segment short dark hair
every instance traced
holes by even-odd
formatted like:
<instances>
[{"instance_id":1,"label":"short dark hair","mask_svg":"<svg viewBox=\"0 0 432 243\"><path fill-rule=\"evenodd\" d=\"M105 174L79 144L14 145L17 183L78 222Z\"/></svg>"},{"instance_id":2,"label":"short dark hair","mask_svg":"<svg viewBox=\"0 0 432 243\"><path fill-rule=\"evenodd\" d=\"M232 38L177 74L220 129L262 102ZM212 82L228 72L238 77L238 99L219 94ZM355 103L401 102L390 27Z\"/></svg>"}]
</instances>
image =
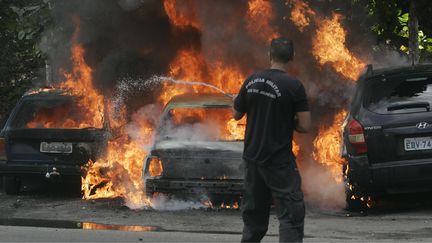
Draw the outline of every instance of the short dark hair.
<instances>
[{"instance_id":1,"label":"short dark hair","mask_svg":"<svg viewBox=\"0 0 432 243\"><path fill-rule=\"evenodd\" d=\"M293 41L287 38L283 37L279 37L279 38L272 39L270 47L270 55L271 59L277 62L283 63L287 63L293 59L294 51Z\"/></svg>"}]
</instances>

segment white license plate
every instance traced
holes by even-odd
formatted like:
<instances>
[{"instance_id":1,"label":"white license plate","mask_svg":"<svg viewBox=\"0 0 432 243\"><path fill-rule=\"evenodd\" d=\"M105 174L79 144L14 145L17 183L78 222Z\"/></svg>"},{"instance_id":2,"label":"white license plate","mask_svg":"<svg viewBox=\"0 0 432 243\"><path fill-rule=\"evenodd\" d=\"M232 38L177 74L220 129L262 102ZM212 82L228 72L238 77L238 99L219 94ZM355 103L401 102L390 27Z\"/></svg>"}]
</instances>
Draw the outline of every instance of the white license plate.
<instances>
[{"instance_id":1,"label":"white license plate","mask_svg":"<svg viewBox=\"0 0 432 243\"><path fill-rule=\"evenodd\" d=\"M429 150L432 149L432 137L418 137L416 138L406 138L404 139L404 143L405 151L425 150Z\"/></svg>"},{"instance_id":2,"label":"white license plate","mask_svg":"<svg viewBox=\"0 0 432 243\"><path fill-rule=\"evenodd\" d=\"M40 152L47 153L72 153L72 143L56 142L50 142L52 143L45 142L41 142L40 147Z\"/></svg>"}]
</instances>

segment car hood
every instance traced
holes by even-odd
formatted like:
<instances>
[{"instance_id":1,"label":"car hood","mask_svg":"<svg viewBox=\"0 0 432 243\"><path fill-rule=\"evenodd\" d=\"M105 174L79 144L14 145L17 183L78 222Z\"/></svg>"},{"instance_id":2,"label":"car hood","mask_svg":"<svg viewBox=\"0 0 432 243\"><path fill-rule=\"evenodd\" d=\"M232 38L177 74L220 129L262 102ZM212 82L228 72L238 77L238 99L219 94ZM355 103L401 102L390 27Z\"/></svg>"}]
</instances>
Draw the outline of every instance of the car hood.
<instances>
[{"instance_id":1,"label":"car hood","mask_svg":"<svg viewBox=\"0 0 432 243\"><path fill-rule=\"evenodd\" d=\"M167 141L161 141L155 144L154 150L205 150L226 151L237 152L242 153L243 151L244 145L243 141L188 141L171 140Z\"/></svg>"}]
</instances>

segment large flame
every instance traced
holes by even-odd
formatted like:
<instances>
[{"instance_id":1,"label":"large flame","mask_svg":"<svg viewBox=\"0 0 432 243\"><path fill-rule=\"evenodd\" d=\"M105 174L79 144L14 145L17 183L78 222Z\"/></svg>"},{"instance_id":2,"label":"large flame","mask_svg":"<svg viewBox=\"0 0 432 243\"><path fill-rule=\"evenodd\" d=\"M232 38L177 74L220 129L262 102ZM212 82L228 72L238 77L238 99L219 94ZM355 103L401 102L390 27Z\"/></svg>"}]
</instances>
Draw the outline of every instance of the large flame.
<instances>
[{"instance_id":1,"label":"large flame","mask_svg":"<svg viewBox=\"0 0 432 243\"><path fill-rule=\"evenodd\" d=\"M149 141L140 141L132 140L127 134L125 128L121 124L125 125L126 121L124 117L114 119L108 119L113 122L113 127L117 128L115 137L111 138L108 142L107 150L105 156L95 161L90 161L85 167L85 173L82 179L82 188L85 199L112 197L124 197L127 203L131 208L142 207L149 204L145 194L142 178L142 174L143 160L146 153L141 144ZM84 48L78 43L79 29L79 21L75 17L76 30L72 39L71 56L72 72L63 72L66 80L59 85L59 88L67 90L73 95L79 98L79 106L82 110L82 113L88 115L79 122L91 124L88 126L102 127L104 113L104 108L112 111L111 107L104 107L104 97L94 88L92 80L92 70L87 64L84 59L85 53ZM150 139L152 131L148 126L140 126L141 129L137 131L142 139ZM124 115L124 110L119 114Z\"/></svg>"},{"instance_id":2,"label":"large flame","mask_svg":"<svg viewBox=\"0 0 432 243\"><path fill-rule=\"evenodd\" d=\"M316 14L314 10L313 10L309 7L308 3L301 0L291 0L293 6L291 12L290 20L296 25L298 29L302 32L306 29L305 28L309 26L311 21L311 18L315 17Z\"/></svg>"},{"instance_id":3,"label":"large flame","mask_svg":"<svg viewBox=\"0 0 432 243\"><path fill-rule=\"evenodd\" d=\"M203 81L203 82L214 86L228 93L237 93L243 81L245 76L238 67L225 65L220 61L214 61L210 63L206 62L201 53L195 50L184 50L179 52L175 59L170 63L170 74L173 78L189 81ZM219 91L207 86L201 85L188 86L183 84L175 84L165 83L163 91L159 98L160 102L165 105L170 99L176 95L192 92L199 93L214 93ZM242 139L244 136L244 126L238 125L243 123L234 120L226 119L226 114L220 111L218 121L220 121L223 128L221 132L222 139L233 140ZM200 114L196 113L196 117L201 118ZM186 115L187 109L183 111Z\"/></svg>"},{"instance_id":4,"label":"large flame","mask_svg":"<svg viewBox=\"0 0 432 243\"><path fill-rule=\"evenodd\" d=\"M321 127L316 138L313 143L315 149L313 155L314 159L320 163L324 165L331 171L334 178L336 182L342 182L342 167L344 160L341 156L342 130L342 125L347 113L345 110L338 112L334 118L333 124L329 127Z\"/></svg>"},{"instance_id":5,"label":"large flame","mask_svg":"<svg viewBox=\"0 0 432 243\"><path fill-rule=\"evenodd\" d=\"M99 128L103 127L104 117L104 97L93 87L92 78L93 70L88 66L84 59L85 52L82 46L77 44L80 31L80 22L78 18L74 17L73 20L76 26L75 32L72 37L71 57L72 71L68 72L63 71L63 73L65 80L58 85L56 87L68 94L80 98L76 100L79 111L79 114L74 114L73 107L60 106L52 109L44 109L40 110L34 119L27 124L27 127L32 128L40 127L43 128L79 128L94 127ZM50 90L43 89L38 92Z\"/></svg>"},{"instance_id":6,"label":"large flame","mask_svg":"<svg viewBox=\"0 0 432 243\"><path fill-rule=\"evenodd\" d=\"M346 40L346 32L341 23L342 15L334 13L331 19L325 19L319 23L319 27L316 32L313 42L313 54L321 65L328 63L339 73L351 80L356 80L365 66L365 63L350 52L346 46L345 42Z\"/></svg>"},{"instance_id":7,"label":"large flame","mask_svg":"<svg viewBox=\"0 0 432 243\"><path fill-rule=\"evenodd\" d=\"M193 0L182 0L179 2L176 0L164 0L164 9L170 20L174 25L180 28L190 27L189 26L199 29L201 29L199 21L197 19L196 9Z\"/></svg>"},{"instance_id":8,"label":"large flame","mask_svg":"<svg viewBox=\"0 0 432 243\"><path fill-rule=\"evenodd\" d=\"M247 28L249 32L258 37L261 41L265 42L269 42L274 38L278 37L279 35L278 31L273 27L272 22L275 19L272 6L271 1L267 0L249 0L248 4L247 21Z\"/></svg>"}]
</instances>

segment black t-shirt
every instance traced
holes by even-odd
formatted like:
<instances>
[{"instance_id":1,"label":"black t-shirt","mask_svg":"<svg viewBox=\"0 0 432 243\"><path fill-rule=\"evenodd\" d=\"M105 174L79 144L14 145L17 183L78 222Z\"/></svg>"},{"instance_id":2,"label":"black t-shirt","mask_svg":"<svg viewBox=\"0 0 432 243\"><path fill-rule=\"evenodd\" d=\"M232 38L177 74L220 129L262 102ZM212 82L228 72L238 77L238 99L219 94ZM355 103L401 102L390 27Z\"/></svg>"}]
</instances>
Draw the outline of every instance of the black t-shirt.
<instances>
[{"instance_id":1,"label":"black t-shirt","mask_svg":"<svg viewBox=\"0 0 432 243\"><path fill-rule=\"evenodd\" d=\"M294 120L294 116L296 112L310 111L304 87L301 82L282 71L277 69L268 69L255 73L245 80L234 102L234 109L239 112L247 114L247 120L243 158L248 161L264 164L270 160L274 163L286 163L295 160L292 150L292 144L293 132L295 127Z\"/></svg>"}]
</instances>

